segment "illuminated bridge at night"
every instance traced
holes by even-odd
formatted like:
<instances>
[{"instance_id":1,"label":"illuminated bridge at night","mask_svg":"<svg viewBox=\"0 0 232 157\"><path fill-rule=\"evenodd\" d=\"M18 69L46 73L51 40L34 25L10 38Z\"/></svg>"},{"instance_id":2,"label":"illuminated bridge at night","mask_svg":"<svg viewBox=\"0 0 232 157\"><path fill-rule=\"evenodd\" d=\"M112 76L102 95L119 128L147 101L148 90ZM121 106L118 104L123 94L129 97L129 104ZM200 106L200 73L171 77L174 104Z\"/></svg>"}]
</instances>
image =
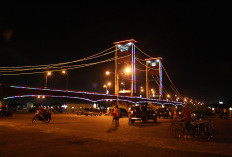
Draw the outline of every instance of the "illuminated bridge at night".
<instances>
[{"instance_id":1,"label":"illuminated bridge at night","mask_svg":"<svg viewBox=\"0 0 232 157\"><path fill-rule=\"evenodd\" d=\"M45 73L46 79L45 87L33 87L2 84L0 84L0 102L7 101L17 98L43 97L44 98L57 98L67 100L77 100L86 101L92 103L98 103L106 101L111 101L118 105L122 102L125 102L136 105L149 103L157 105L173 105L175 106L182 105L186 102L172 82L163 65L161 57L155 57L150 56L144 52L135 45L138 42L133 39L118 42L114 42L114 46L101 52L85 58L68 62L55 64L31 66L13 67L0 67L0 76L15 75L20 75ZM67 74L67 71L79 68L81 68L113 61L115 64L110 66L115 68L113 71L106 71L106 75L114 75L114 95L110 94L107 88L110 88L111 83L105 83L103 88L106 88L106 94L100 93L71 90L51 89L47 87L48 80L53 71L62 71L63 74ZM163 72L166 74L170 84L170 90L167 90L167 85L164 86L163 77ZM107 59L105 58L109 55L111 58ZM135 52L136 48L140 54ZM143 73L138 74L138 72L145 72ZM91 63L87 62L91 59ZM171 92L173 95L169 96Z\"/></svg>"},{"instance_id":2,"label":"illuminated bridge at night","mask_svg":"<svg viewBox=\"0 0 232 157\"><path fill-rule=\"evenodd\" d=\"M113 101L126 102L134 104L139 104L150 103L160 105L172 105L176 106L179 105L183 105L183 102L171 101L155 99L144 98L133 96L122 96L118 95L118 96L114 95L97 93L87 92L78 91L66 90L51 89L45 88L38 88L22 86L6 85L2 85L1 83L0 88L0 95L2 100L8 100L16 98L23 98L32 97L39 98L37 97L56 98L68 99L79 100L83 100L88 102L95 103L106 101Z\"/></svg>"}]
</instances>

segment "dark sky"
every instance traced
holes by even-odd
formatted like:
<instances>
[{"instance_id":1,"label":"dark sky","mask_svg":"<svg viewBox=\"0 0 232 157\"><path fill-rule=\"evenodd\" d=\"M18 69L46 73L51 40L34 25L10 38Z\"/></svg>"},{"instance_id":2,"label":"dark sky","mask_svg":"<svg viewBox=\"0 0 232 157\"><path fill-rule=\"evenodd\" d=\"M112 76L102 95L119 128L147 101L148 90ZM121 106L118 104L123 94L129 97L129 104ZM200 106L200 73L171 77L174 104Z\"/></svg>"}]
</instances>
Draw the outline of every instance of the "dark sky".
<instances>
[{"instance_id":1,"label":"dark sky","mask_svg":"<svg viewBox=\"0 0 232 157\"><path fill-rule=\"evenodd\" d=\"M106 3L94 3L90 1L83 3L60 3L56 2L52 3L1 3L0 7L0 32L1 36L0 45L1 67L10 66L14 66L35 65L57 63L75 60L92 55L113 46L113 42L134 38L138 43L136 45L151 56L163 58L163 63L174 83L182 95L198 100L212 103L220 100L225 101L231 98L231 89L232 85L231 80L232 73L231 54L227 48L229 33L229 22L231 18L229 5L221 2L215 3L211 1L197 2L192 3L188 2L168 2L145 4L135 2L128 4L124 2ZM104 82L104 72L109 66L114 67L111 63L87 68L69 71L69 88L79 90L100 91ZM33 75L7 76L0 76L1 82L21 85L36 86L44 86L45 78L43 74L35 74ZM53 74L52 80L49 80L49 86L53 88L65 88L65 79L58 72ZM168 84L164 84L168 89Z\"/></svg>"}]
</instances>

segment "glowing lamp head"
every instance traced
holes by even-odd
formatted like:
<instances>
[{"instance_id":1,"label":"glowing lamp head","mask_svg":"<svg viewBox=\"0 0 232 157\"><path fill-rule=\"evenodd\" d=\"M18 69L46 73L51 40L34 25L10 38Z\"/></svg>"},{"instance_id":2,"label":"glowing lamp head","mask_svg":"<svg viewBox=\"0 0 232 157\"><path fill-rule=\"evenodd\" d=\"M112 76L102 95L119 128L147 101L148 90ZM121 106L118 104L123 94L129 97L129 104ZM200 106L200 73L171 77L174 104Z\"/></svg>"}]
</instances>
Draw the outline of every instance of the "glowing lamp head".
<instances>
[{"instance_id":1,"label":"glowing lamp head","mask_svg":"<svg viewBox=\"0 0 232 157\"><path fill-rule=\"evenodd\" d=\"M66 74L68 72L66 70L62 70L61 72L62 74Z\"/></svg>"},{"instance_id":2,"label":"glowing lamp head","mask_svg":"<svg viewBox=\"0 0 232 157\"><path fill-rule=\"evenodd\" d=\"M107 82L109 83L106 85L111 86L111 82Z\"/></svg>"},{"instance_id":3,"label":"glowing lamp head","mask_svg":"<svg viewBox=\"0 0 232 157\"><path fill-rule=\"evenodd\" d=\"M51 71L48 71L47 74L47 76L51 76L52 72L51 74Z\"/></svg>"},{"instance_id":4,"label":"glowing lamp head","mask_svg":"<svg viewBox=\"0 0 232 157\"><path fill-rule=\"evenodd\" d=\"M125 74L126 72L127 74L131 72L131 68L127 67L125 70Z\"/></svg>"},{"instance_id":5,"label":"glowing lamp head","mask_svg":"<svg viewBox=\"0 0 232 157\"><path fill-rule=\"evenodd\" d=\"M106 71L106 75L109 75L111 73L108 71Z\"/></svg>"}]
</instances>

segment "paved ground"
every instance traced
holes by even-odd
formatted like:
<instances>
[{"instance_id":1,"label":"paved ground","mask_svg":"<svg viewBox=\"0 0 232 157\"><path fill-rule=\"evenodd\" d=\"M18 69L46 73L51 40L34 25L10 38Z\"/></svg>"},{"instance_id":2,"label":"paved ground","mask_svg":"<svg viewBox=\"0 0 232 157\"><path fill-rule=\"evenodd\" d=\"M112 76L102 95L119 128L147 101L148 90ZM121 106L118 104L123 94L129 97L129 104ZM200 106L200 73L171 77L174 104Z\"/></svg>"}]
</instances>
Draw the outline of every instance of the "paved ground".
<instances>
[{"instance_id":1,"label":"paved ground","mask_svg":"<svg viewBox=\"0 0 232 157\"><path fill-rule=\"evenodd\" d=\"M1 137L0 144L0 157L11 156L93 156L154 156L191 156L211 156L232 156L232 120L224 120L216 119L212 121L216 129L216 138L214 142L209 142L186 139L176 139L171 136L169 130L170 124L169 120L158 119L158 123L151 123L129 126L127 117L120 119L120 124L119 128L115 128L112 124L112 117L107 116L95 117L89 117L77 115L65 114L52 114L53 118L50 124L43 124L39 121L34 124L30 123L33 115L28 113L24 114L13 114L13 117L5 119L0 119L0 133Z\"/></svg>"}]
</instances>

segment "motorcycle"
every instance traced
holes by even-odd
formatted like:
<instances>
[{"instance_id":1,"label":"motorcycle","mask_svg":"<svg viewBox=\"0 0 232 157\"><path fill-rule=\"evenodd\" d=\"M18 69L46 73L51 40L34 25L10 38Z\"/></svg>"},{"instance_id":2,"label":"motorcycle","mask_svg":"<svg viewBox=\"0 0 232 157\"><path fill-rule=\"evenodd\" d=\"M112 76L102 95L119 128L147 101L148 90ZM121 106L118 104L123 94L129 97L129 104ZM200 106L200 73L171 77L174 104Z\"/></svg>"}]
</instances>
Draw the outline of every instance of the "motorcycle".
<instances>
[{"instance_id":1,"label":"motorcycle","mask_svg":"<svg viewBox=\"0 0 232 157\"><path fill-rule=\"evenodd\" d=\"M12 117L12 113L11 110L7 109L8 110L2 109L0 109L0 118L11 117Z\"/></svg>"},{"instance_id":2,"label":"motorcycle","mask_svg":"<svg viewBox=\"0 0 232 157\"><path fill-rule=\"evenodd\" d=\"M42 121L42 123L49 123L51 119L51 113L47 113L43 114L43 117L39 114L36 113L32 120L32 124L33 123L37 120Z\"/></svg>"}]
</instances>

